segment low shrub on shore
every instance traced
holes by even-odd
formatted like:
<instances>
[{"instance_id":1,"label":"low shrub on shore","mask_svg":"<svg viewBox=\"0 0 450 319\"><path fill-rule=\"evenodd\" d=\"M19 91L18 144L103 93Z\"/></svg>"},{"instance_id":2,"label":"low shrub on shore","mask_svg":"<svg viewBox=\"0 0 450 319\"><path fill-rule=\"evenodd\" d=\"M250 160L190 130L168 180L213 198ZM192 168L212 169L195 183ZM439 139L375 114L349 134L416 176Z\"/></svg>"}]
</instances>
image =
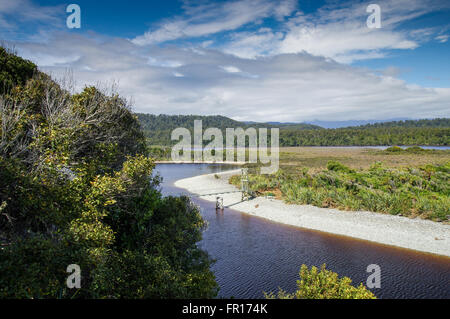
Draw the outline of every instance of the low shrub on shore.
<instances>
[{"instance_id":1,"label":"low shrub on shore","mask_svg":"<svg viewBox=\"0 0 450 319\"><path fill-rule=\"evenodd\" d=\"M326 265L323 265L320 270L313 266L310 271L306 265L302 265L300 272L300 278L297 282L298 290L291 294L280 289L277 294L271 293L265 293L265 297L268 299L376 299L376 296L361 283L358 287L352 286L352 280L347 277L338 278L338 274L326 269Z\"/></svg>"},{"instance_id":2,"label":"low shrub on shore","mask_svg":"<svg viewBox=\"0 0 450 319\"><path fill-rule=\"evenodd\" d=\"M433 153L437 153L442 152L439 150L429 149L425 149L418 146L414 146L406 148L402 148L397 146L393 146L388 148L384 151L382 151L383 153L394 154L414 154Z\"/></svg>"},{"instance_id":3,"label":"low shrub on shore","mask_svg":"<svg viewBox=\"0 0 450 319\"><path fill-rule=\"evenodd\" d=\"M385 167L380 163L374 164L370 169L356 171L348 168L338 162L333 161L328 164L328 169L310 175L306 169L300 172L287 174L281 171L273 175L250 175L250 188L261 194L275 190L280 190L283 199L289 203L298 204L304 204L328 208L336 208L344 210L361 210L428 219L436 221L447 221L450 214L450 189L448 181L450 176L450 162L444 165L428 165L418 168L394 169ZM239 176L231 178L230 182L237 185L239 181Z\"/></svg>"}]
</instances>

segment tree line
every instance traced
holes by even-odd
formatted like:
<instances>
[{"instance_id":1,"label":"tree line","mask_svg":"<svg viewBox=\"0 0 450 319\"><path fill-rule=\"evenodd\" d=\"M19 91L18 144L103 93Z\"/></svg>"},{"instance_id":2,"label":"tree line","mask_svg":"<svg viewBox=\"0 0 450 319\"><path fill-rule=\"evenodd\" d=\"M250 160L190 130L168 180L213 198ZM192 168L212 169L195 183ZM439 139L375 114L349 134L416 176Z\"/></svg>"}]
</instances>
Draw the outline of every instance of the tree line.
<instances>
[{"instance_id":1,"label":"tree line","mask_svg":"<svg viewBox=\"0 0 450 319\"><path fill-rule=\"evenodd\" d=\"M245 129L250 127L259 128L280 128L280 146L288 147L301 146L375 146L398 145L422 145L445 146L449 145L450 127L450 119L445 118L430 120L418 120L398 121L335 129L325 129L311 124L281 124L249 123L239 122L223 116L212 116L178 115L174 116L164 115L137 114L145 136L149 145L170 146L177 142L171 140L171 133L175 128L182 127L189 129L192 135L195 120L202 120L204 129L211 127L219 128L225 137L225 128L236 128L241 127Z\"/></svg>"}]
</instances>

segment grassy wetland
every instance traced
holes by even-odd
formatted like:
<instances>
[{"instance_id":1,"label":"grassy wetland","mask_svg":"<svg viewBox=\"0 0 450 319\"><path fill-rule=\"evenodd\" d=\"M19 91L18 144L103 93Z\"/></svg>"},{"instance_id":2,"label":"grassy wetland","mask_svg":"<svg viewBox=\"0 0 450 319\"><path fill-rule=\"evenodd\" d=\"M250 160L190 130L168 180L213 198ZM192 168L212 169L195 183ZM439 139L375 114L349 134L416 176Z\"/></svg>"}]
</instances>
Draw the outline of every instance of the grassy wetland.
<instances>
[{"instance_id":1,"label":"grassy wetland","mask_svg":"<svg viewBox=\"0 0 450 319\"><path fill-rule=\"evenodd\" d=\"M351 211L362 210L429 220L448 223L450 202L450 189L449 185L450 169L450 150L424 150L415 146L405 150L395 147L385 150L357 148L330 148L301 147L297 148L280 148L280 170L274 175L256 175L257 170L253 170L257 165L250 166L249 187L257 196L270 195L292 204L303 204L326 208L334 208ZM229 182L238 186L240 182L240 176L233 176Z\"/></svg>"}]
</instances>

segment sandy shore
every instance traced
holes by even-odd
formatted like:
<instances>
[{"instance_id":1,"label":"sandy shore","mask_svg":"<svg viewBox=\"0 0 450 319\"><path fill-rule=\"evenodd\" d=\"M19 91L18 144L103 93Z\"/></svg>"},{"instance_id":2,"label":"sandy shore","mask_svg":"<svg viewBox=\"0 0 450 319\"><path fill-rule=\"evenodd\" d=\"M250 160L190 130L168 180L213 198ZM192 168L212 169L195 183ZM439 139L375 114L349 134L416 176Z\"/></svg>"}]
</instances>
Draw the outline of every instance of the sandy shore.
<instances>
[{"instance_id":1,"label":"sandy shore","mask_svg":"<svg viewBox=\"0 0 450 319\"><path fill-rule=\"evenodd\" d=\"M215 202L217 196L223 197L225 206L241 212L284 224L330 233L352 237L378 243L450 257L450 226L430 221L361 211L355 212L349 212L303 205L289 205L280 200L268 199L260 197L246 202L241 202L241 193L233 193L218 195L201 195L235 191L239 190L228 182L229 177L240 173L239 169L227 172L198 176L177 181L174 185L197 195L202 199Z\"/></svg>"}]
</instances>

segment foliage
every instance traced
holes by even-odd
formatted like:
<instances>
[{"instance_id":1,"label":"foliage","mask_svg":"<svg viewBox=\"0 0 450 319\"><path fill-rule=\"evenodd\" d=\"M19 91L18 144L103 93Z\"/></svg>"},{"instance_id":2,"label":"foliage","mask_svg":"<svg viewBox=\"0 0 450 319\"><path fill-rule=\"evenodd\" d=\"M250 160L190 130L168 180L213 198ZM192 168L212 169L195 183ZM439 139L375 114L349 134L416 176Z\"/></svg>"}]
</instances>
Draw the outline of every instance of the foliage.
<instances>
[{"instance_id":1,"label":"foliage","mask_svg":"<svg viewBox=\"0 0 450 319\"><path fill-rule=\"evenodd\" d=\"M328 163L328 169L311 174L304 170L299 173L286 173L280 170L276 175L264 175L249 174L250 189L263 193L276 189L281 191L283 198L290 203L313 205L319 207L336 208L346 210L366 210L376 212L413 217L419 217L436 221L447 221L450 214L450 188L448 182L450 175L450 162L444 165L426 165L418 168L396 169L389 169L379 163L366 170L354 171L335 161ZM234 177L229 181L237 186L240 182L238 177Z\"/></svg>"},{"instance_id":2,"label":"foliage","mask_svg":"<svg viewBox=\"0 0 450 319\"><path fill-rule=\"evenodd\" d=\"M450 132L450 119L445 118L432 120L400 121L374 124L363 126L335 129L324 129L310 124L254 123L239 122L222 116L180 116L138 114L138 118L146 136L149 145L163 145L167 146L175 144L171 139L171 132L176 128L180 127L187 128L193 135L194 120L203 120L203 129L212 127L221 129L224 138L226 128L236 128L241 127L245 129L249 127L260 128L280 128L280 146L284 147L303 146L373 146L396 145L448 145Z\"/></svg>"},{"instance_id":3,"label":"foliage","mask_svg":"<svg viewBox=\"0 0 450 319\"><path fill-rule=\"evenodd\" d=\"M406 148L402 148L397 146L394 146L387 148L385 152L389 154L416 154L431 153L435 153L436 151L437 150L426 149L416 146Z\"/></svg>"},{"instance_id":4,"label":"foliage","mask_svg":"<svg viewBox=\"0 0 450 319\"><path fill-rule=\"evenodd\" d=\"M109 94L89 86L78 94L71 94L44 74L39 73L0 97L0 298L207 298L217 295L217 286L210 268L212 261L197 245L205 225L196 207L185 197L163 197L158 189L159 179L151 177L154 166L152 159L146 157L145 141L136 117L132 114L126 101L113 92ZM82 289L67 289L67 265L78 264L82 272Z\"/></svg>"},{"instance_id":5,"label":"foliage","mask_svg":"<svg viewBox=\"0 0 450 319\"><path fill-rule=\"evenodd\" d=\"M373 146L406 145L445 146L449 145L450 126L442 127L395 127L397 126L379 127L375 126L362 128L361 127L318 130L284 130L280 132L280 146Z\"/></svg>"},{"instance_id":6,"label":"foliage","mask_svg":"<svg viewBox=\"0 0 450 319\"><path fill-rule=\"evenodd\" d=\"M393 146L388 148L387 147L386 152L393 153L400 153L404 150L400 147L396 146Z\"/></svg>"},{"instance_id":7,"label":"foliage","mask_svg":"<svg viewBox=\"0 0 450 319\"><path fill-rule=\"evenodd\" d=\"M29 61L16 56L6 48L0 47L0 94L4 94L12 89L17 85L24 85L28 79L32 77L37 71L36 65Z\"/></svg>"},{"instance_id":8,"label":"foliage","mask_svg":"<svg viewBox=\"0 0 450 319\"><path fill-rule=\"evenodd\" d=\"M171 153L172 151L170 147L166 147L160 146L162 147L154 146L150 146L148 147L149 151L149 156L155 159L160 160L171 160Z\"/></svg>"},{"instance_id":9,"label":"foliage","mask_svg":"<svg viewBox=\"0 0 450 319\"><path fill-rule=\"evenodd\" d=\"M147 139L148 145L164 145L166 146L175 144L177 141L171 141L171 134L174 129L179 128L186 128L191 132L191 136L193 136L194 123L195 120L202 120L203 132L208 128L216 128L220 129L224 138L226 135L225 128L243 128L244 130L250 127L257 128L279 128L283 129L294 128L297 130L309 129L310 130L322 129L317 126L309 124L298 124L292 125L284 124L250 123L236 121L223 116L208 116L186 115L163 115L137 114L137 115Z\"/></svg>"},{"instance_id":10,"label":"foliage","mask_svg":"<svg viewBox=\"0 0 450 319\"><path fill-rule=\"evenodd\" d=\"M450 118L438 118L434 119L410 120L384 122L369 124L361 126L354 128L363 128L367 129L374 128L385 127L383 128L390 127L439 127L446 128L450 127Z\"/></svg>"},{"instance_id":11,"label":"foliage","mask_svg":"<svg viewBox=\"0 0 450 319\"><path fill-rule=\"evenodd\" d=\"M329 161L327 165L327 169L330 171L340 172L349 173L354 173L354 171L343 165L340 162L336 161Z\"/></svg>"},{"instance_id":12,"label":"foliage","mask_svg":"<svg viewBox=\"0 0 450 319\"><path fill-rule=\"evenodd\" d=\"M310 271L306 265L302 265L300 272L300 277L301 279L296 282L298 287L296 292L290 294L280 289L280 290L276 295L272 293L264 295L269 299L376 299L375 295L365 287L362 283L357 287L351 286L352 280L347 277L339 278L337 274L329 270L327 270L325 265L322 266L320 272L314 265Z\"/></svg>"}]
</instances>

